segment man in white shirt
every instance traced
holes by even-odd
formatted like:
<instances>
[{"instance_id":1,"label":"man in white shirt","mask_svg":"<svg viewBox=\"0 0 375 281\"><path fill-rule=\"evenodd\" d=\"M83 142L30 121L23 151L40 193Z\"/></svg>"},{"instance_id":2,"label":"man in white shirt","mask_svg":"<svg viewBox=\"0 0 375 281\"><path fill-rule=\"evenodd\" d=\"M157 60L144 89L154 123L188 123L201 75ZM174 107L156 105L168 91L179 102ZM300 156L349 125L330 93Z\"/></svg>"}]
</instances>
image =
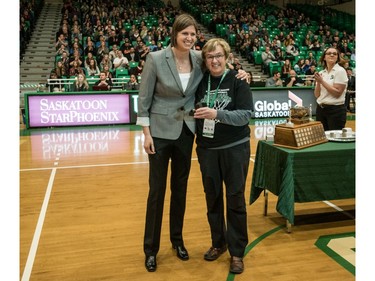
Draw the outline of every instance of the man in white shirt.
<instances>
[{"instance_id":1,"label":"man in white shirt","mask_svg":"<svg viewBox=\"0 0 375 281\"><path fill-rule=\"evenodd\" d=\"M117 50L117 57L114 59L113 64L115 70L118 69L128 69L129 65L129 62L127 58L123 56L123 54L121 50Z\"/></svg>"}]
</instances>

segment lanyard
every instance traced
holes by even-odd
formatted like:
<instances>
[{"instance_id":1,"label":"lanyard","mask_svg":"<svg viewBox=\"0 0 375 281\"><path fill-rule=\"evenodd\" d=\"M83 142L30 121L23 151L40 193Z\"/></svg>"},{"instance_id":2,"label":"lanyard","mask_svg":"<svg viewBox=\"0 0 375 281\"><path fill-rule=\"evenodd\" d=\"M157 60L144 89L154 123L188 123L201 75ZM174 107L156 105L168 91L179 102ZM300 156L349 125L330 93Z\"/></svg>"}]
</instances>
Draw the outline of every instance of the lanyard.
<instances>
[{"instance_id":1,"label":"lanyard","mask_svg":"<svg viewBox=\"0 0 375 281\"><path fill-rule=\"evenodd\" d=\"M209 75L208 80L207 98L207 105L211 108L212 108L216 99L218 92L218 90L222 82L228 71L228 69L226 69L220 81L218 86L215 91L214 97L213 98L210 103L210 97L211 79L211 74Z\"/></svg>"}]
</instances>

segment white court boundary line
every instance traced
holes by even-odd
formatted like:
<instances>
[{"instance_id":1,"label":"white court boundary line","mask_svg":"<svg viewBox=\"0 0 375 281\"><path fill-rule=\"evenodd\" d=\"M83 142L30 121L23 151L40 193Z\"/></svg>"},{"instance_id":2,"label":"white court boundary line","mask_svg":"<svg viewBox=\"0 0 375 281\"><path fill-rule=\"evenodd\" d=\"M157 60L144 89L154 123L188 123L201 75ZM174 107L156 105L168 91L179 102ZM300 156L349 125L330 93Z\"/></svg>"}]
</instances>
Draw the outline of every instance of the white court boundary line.
<instances>
[{"instance_id":1,"label":"white court boundary line","mask_svg":"<svg viewBox=\"0 0 375 281\"><path fill-rule=\"evenodd\" d=\"M22 277L21 281L28 281L30 278L31 273L35 258L40 238L40 237L44 222L51 193L56 172L57 168L53 168L51 172L50 178L48 184L46 192L36 227L31 245L26 263Z\"/></svg>"},{"instance_id":2,"label":"white court boundary line","mask_svg":"<svg viewBox=\"0 0 375 281\"><path fill-rule=\"evenodd\" d=\"M352 219L355 219L355 217L348 212L342 209L331 202L329 201L321 201L323 202L329 206L340 212L341 212L347 216Z\"/></svg>"},{"instance_id":3,"label":"white court boundary line","mask_svg":"<svg viewBox=\"0 0 375 281\"><path fill-rule=\"evenodd\" d=\"M128 165L143 164L147 164L148 161L144 162L121 163L107 164L91 165L71 166L47 168L24 169L20 169L20 171L50 170L52 170L51 173L46 192L38 220L29 252L25 267L23 273L21 281L28 281L30 278L37 251L42 230L45 218L50 197L52 190L53 184L57 169L83 168L88 167L113 166ZM192 158L191 161L196 161L198 158ZM255 159L250 158L251 162L255 162Z\"/></svg>"},{"instance_id":4,"label":"white court boundary line","mask_svg":"<svg viewBox=\"0 0 375 281\"><path fill-rule=\"evenodd\" d=\"M140 162L129 162L106 164L94 164L86 165L66 166L59 166L58 168L56 167L50 168L52 167L38 168L20 169L20 172L32 171L49 170L56 168L57 169L67 169L80 168L99 167L119 166L126 165L130 165L147 164L150 162L146 161L142 161ZM190 159L193 161L197 161L199 159L195 158ZM255 162L255 159L251 158L250 159L251 162ZM251 157L255 157L255 155L251 155Z\"/></svg>"}]
</instances>

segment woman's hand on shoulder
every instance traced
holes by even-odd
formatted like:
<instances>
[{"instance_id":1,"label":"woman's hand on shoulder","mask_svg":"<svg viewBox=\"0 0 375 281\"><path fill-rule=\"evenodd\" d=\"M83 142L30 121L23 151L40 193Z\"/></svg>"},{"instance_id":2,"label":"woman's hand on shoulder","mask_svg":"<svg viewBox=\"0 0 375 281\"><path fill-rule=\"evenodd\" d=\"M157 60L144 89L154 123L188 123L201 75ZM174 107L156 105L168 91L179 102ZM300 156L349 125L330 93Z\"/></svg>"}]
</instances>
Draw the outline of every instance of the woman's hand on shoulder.
<instances>
[{"instance_id":1,"label":"woman's hand on shoulder","mask_svg":"<svg viewBox=\"0 0 375 281\"><path fill-rule=\"evenodd\" d=\"M236 76L237 78L242 80L246 80L248 76L248 73L242 69L240 69L239 68L238 73Z\"/></svg>"}]
</instances>

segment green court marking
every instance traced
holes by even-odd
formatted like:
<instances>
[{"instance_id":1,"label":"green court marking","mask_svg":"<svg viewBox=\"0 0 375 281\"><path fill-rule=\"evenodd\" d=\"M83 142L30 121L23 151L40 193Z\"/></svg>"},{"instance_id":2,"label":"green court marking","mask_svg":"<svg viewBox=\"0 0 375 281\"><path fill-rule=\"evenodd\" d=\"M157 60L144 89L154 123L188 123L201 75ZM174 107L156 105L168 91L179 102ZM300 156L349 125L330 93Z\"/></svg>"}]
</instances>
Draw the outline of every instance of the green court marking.
<instances>
[{"instance_id":1,"label":"green court marking","mask_svg":"<svg viewBox=\"0 0 375 281\"><path fill-rule=\"evenodd\" d=\"M320 236L316 242L315 245L330 257L347 270L355 276L355 232L346 233L333 235Z\"/></svg>"},{"instance_id":2,"label":"green court marking","mask_svg":"<svg viewBox=\"0 0 375 281\"><path fill-rule=\"evenodd\" d=\"M263 240L276 232L284 228L283 224L282 226L274 227L276 228L272 229L259 237L252 242L246 247L244 257L245 258L248 253L252 249ZM230 271L226 280L229 281L233 281L236 275L237 274L230 273Z\"/></svg>"}]
</instances>

